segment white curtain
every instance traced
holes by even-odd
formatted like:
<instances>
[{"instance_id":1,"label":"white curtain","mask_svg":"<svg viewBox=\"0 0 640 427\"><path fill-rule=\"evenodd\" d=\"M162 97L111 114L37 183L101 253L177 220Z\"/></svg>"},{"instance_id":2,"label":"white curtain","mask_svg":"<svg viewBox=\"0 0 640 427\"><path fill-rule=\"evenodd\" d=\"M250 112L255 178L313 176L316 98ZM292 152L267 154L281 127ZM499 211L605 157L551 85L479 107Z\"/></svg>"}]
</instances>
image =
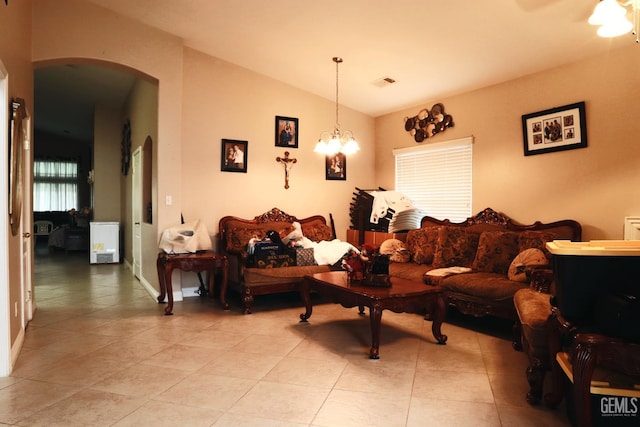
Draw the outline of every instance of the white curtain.
<instances>
[{"instance_id":1,"label":"white curtain","mask_svg":"<svg viewBox=\"0 0 640 427\"><path fill-rule=\"evenodd\" d=\"M75 160L64 160L52 159L42 160L36 159L34 162L34 194L33 207L34 211L66 211L72 208L77 208L78 204L78 162Z\"/></svg>"}]
</instances>

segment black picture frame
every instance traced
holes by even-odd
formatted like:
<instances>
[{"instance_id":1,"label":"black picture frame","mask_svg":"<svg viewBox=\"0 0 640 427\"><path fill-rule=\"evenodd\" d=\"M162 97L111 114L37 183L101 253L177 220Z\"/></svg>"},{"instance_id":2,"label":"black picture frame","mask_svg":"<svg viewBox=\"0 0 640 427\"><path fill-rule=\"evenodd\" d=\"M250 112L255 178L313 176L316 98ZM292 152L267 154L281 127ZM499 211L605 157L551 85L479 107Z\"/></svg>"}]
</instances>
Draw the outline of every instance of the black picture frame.
<instances>
[{"instance_id":1,"label":"black picture frame","mask_svg":"<svg viewBox=\"0 0 640 427\"><path fill-rule=\"evenodd\" d=\"M289 148L298 148L299 121L298 118L279 116L275 116L275 146Z\"/></svg>"},{"instance_id":2,"label":"black picture frame","mask_svg":"<svg viewBox=\"0 0 640 427\"><path fill-rule=\"evenodd\" d=\"M248 152L248 141L225 139L221 139L221 171L228 172L238 172L245 173L247 172Z\"/></svg>"},{"instance_id":3,"label":"black picture frame","mask_svg":"<svg viewBox=\"0 0 640 427\"><path fill-rule=\"evenodd\" d=\"M524 151L525 156L568 150L587 147L587 137L585 107L585 101L528 114L522 116Z\"/></svg>"},{"instance_id":4,"label":"black picture frame","mask_svg":"<svg viewBox=\"0 0 640 427\"><path fill-rule=\"evenodd\" d=\"M325 175L326 180L346 180L347 174L347 170L346 155L342 153L338 153L333 155L327 155L325 159Z\"/></svg>"}]
</instances>

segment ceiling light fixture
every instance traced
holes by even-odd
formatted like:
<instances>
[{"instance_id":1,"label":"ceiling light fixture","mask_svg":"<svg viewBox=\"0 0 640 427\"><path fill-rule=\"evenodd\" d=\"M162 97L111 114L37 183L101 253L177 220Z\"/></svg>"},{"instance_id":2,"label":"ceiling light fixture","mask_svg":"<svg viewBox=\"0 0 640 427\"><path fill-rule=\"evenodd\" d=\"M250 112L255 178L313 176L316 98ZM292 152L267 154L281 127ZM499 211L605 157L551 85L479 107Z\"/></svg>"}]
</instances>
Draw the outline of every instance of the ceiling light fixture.
<instances>
[{"instance_id":1,"label":"ceiling light fixture","mask_svg":"<svg viewBox=\"0 0 640 427\"><path fill-rule=\"evenodd\" d=\"M315 147L314 152L321 153L327 155L333 155L338 153L349 154L353 154L360 150L359 146L354 137L352 131L340 131L339 117L338 88L338 65L343 62L343 59L339 57L335 57L331 60L336 63L336 119L333 132L323 131L320 135L319 140Z\"/></svg>"},{"instance_id":2,"label":"ceiling light fixture","mask_svg":"<svg viewBox=\"0 0 640 427\"><path fill-rule=\"evenodd\" d=\"M599 26L597 33L600 37L605 37L609 38L624 35L631 31L635 38L636 43L640 43L640 37L638 33L640 29L640 0L628 0L621 4L616 0L601 0L596 6L592 14L588 19L589 24ZM630 7L633 15L633 23L626 16L628 12L627 7Z\"/></svg>"}]
</instances>

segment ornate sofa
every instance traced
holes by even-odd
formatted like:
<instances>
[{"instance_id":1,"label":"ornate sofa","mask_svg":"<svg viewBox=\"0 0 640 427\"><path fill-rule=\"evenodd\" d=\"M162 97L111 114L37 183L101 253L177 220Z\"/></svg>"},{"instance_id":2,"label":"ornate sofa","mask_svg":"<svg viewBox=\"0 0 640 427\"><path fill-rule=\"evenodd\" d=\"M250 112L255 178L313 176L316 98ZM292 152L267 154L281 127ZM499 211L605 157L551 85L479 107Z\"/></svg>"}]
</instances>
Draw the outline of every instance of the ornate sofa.
<instances>
[{"instance_id":1,"label":"ornate sofa","mask_svg":"<svg viewBox=\"0 0 640 427\"><path fill-rule=\"evenodd\" d=\"M227 256L230 264L229 275L229 288L237 291L242 295L243 309L245 315L251 313L251 306L254 300L254 296L293 291L297 291L297 286L303 279L305 275L332 270L330 265L312 265L271 268L259 268L250 266L247 244L252 238L263 239L269 230L277 231L280 236L284 237L294 230L292 223L297 221L301 226L303 235L314 242L333 240L335 236L335 231L332 219L330 227L323 216L318 215L300 219L286 213L275 207L267 212L250 219L244 219L232 216L225 216L219 220L219 250Z\"/></svg>"},{"instance_id":2,"label":"ornate sofa","mask_svg":"<svg viewBox=\"0 0 640 427\"><path fill-rule=\"evenodd\" d=\"M528 225L519 224L505 215L488 208L460 223L453 223L448 220L440 220L427 216L422 219L420 229L408 231L406 245L411 255L409 263L394 262L390 264L390 275L442 286L449 304L465 314L478 317L488 315L514 320L518 319L513 300L514 293L529 286L529 272L517 275L517 280L510 280L509 270L517 257L527 249L539 249L550 261L551 255L546 251L545 242L555 240L581 240L581 225L570 219L545 224L540 222ZM455 266L471 268L470 272L440 276L428 276L429 271Z\"/></svg>"}]
</instances>

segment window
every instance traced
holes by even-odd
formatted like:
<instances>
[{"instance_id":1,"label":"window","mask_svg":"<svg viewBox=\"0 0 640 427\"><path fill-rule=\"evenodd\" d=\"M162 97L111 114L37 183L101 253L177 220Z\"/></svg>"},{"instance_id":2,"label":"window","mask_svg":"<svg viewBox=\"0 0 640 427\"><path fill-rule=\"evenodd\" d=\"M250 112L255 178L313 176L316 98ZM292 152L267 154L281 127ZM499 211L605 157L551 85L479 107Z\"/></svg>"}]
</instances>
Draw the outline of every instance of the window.
<instances>
[{"instance_id":1,"label":"window","mask_svg":"<svg viewBox=\"0 0 640 427\"><path fill-rule=\"evenodd\" d=\"M34 211L65 211L78 206L78 160L46 159L34 159L34 194L33 207Z\"/></svg>"},{"instance_id":2,"label":"window","mask_svg":"<svg viewBox=\"0 0 640 427\"><path fill-rule=\"evenodd\" d=\"M472 157L473 137L469 137L446 142L429 144L422 146L394 150L396 175L395 184L396 190L410 198L416 207L425 211L426 215L441 219L449 219L453 222L462 222L472 215Z\"/></svg>"}]
</instances>

